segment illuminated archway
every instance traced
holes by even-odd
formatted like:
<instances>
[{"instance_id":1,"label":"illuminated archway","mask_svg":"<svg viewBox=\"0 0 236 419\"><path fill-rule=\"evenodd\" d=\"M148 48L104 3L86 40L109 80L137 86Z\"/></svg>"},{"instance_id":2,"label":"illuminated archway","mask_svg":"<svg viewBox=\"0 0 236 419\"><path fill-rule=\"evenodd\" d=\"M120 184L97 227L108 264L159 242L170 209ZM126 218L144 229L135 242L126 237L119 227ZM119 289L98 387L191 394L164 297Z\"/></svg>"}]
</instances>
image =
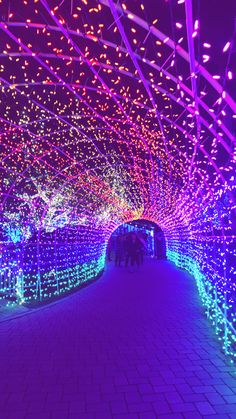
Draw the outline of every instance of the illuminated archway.
<instances>
[{"instance_id":1,"label":"illuminated archway","mask_svg":"<svg viewBox=\"0 0 236 419\"><path fill-rule=\"evenodd\" d=\"M109 238L106 251L107 257L107 261L109 262L113 260L117 266L126 265L126 262L128 250L127 241L131 233L135 233L140 244L141 248L140 250L142 255L140 263L143 263L143 257L146 256L153 258L160 259L166 259L166 244L165 237L163 232L159 226L153 222L142 219L134 220L127 223L124 223L116 228L113 232ZM117 245L120 245L118 250Z\"/></svg>"},{"instance_id":2,"label":"illuminated archway","mask_svg":"<svg viewBox=\"0 0 236 419\"><path fill-rule=\"evenodd\" d=\"M236 105L233 93L236 89L232 65L235 43L234 27L229 34L234 12L224 8L226 26L219 40L215 39L212 45L209 25L196 7L197 0L170 2L159 0L160 15L150 21L153 11L150 1L118 3L112 0L67 2L40 0L35 2L12 0L10 6L3 12L0 27L2 49L0 53L1 113L2 179L1 280L0 287L3 299L13 293L20 302L47 298L64 292L95 277L104 267L107 242L111 234L119 225L137 219L146 219L158 224L165 234L168 259L193 274L196 279L203 304L223 342L225 351L233 354L233 345L236 338L234 250L236 233L235 222L235 131Z\"/></svg>"}]
</instances>

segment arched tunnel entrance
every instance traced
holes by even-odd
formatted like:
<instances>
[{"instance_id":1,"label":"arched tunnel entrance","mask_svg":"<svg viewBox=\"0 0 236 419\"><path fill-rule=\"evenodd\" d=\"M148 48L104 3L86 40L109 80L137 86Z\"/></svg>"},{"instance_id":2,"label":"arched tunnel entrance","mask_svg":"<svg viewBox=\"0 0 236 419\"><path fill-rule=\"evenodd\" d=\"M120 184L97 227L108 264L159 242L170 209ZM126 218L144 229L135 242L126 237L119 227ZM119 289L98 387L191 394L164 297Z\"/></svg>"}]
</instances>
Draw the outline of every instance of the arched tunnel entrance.
<instances>
[{"instance_id":1,"label":"arched tunnel entrance","mask_svg":"<svg viewBox=\"0 0 236 419\"><path fill-rule=\"evenodd\" d=\"M139 219L140 220L134 220L123 224L116 229L112 234L108 242L107 249L107 261L109 262L113 261L117 266L126 265L129 252L129 243L133 235L136 235L137 239L137 250L140 254L140 261L147 257L159 259L166 259L166 246L164 234L161 228L151 221Z\"/></svg>"}]
</instances>

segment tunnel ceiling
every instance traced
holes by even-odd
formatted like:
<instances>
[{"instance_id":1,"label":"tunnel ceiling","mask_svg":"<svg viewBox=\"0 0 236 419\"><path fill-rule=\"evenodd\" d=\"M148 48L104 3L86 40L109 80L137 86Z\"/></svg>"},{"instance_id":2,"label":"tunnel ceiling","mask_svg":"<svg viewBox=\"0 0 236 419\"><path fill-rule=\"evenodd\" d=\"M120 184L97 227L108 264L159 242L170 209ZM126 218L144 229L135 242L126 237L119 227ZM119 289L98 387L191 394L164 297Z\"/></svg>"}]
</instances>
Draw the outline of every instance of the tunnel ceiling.
<instances>
[{"instance_id":1,"label":"tunnel ceiling","mask_svg":"<svg viewBox=\"0 0 236 419\"><path fill-rule=\"evenodd\" d=\"M227 0L217 9L214 2L201 0L155 1L150 0L117 2L110 0L92 1L88 0L34 1L9 0L7 6L1 5L0 42L1 124L2 164L1 168L3 216L3 226L6 232L10 222L18 224L23 241L41 228L50 233L59 227L88 225L110 227L133 219L144 218L156 221L166 230L172 224L185 224L196 210L203 211L216 196L231 199L233 195L234 181L232 177L236 114L235 51L235 3Z\"/></svg>"}]
</instances>

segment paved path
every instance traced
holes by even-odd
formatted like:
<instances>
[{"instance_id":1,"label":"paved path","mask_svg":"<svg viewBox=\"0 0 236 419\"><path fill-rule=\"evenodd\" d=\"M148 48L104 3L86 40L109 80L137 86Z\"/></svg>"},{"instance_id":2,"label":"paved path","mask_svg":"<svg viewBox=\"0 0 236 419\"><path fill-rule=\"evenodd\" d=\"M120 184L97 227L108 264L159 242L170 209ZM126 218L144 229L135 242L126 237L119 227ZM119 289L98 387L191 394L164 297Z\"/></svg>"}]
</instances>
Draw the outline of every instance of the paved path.
<instances>
[{"instance_id":1,"label":"paved path","mask_svg":"<svg viewBox=\"0 0 236 419\"><path fill-rule=\"evenodd\" d=\"M195 285L191 277L167 262L149 261L136 273L129 273L125 269L109 267L101 279L67 298L17 319L0 323L0 419L45 419L49 418L106 419L198 418L236 418L236 380L235 369L228 364L201 309Z\"/></svg>"}]
</instances>

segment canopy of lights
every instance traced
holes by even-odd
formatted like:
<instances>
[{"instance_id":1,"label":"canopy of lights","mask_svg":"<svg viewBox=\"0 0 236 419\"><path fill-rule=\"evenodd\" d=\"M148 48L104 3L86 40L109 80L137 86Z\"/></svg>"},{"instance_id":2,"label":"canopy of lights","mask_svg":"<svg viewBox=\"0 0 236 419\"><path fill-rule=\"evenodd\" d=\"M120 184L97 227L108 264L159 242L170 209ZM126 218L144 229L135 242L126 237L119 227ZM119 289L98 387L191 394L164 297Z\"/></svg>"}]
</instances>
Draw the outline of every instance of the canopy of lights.
<instances>
[{"instance_id":1,"label":"canopy of lights","mask_svg":"<svg viewBox=\"0 0 236 419\"><path fill-rule=\"evenodd\" d=\"M1 262L0 297L6 299L13 295L19 304L43 300L60 295L98 276L104 270L106 249L110 235L123 223L140 219L152 221L162 229L166 242L168 259L187 271L195 278L203 306L226 352L234 357L236 337L236 296L235 257L236 219L235 190L236 54L235 2L225 0L218 11L212 1L194 0L10 0L0 3L0 45L1 203Z\"/></svg>"}]
</instances>

